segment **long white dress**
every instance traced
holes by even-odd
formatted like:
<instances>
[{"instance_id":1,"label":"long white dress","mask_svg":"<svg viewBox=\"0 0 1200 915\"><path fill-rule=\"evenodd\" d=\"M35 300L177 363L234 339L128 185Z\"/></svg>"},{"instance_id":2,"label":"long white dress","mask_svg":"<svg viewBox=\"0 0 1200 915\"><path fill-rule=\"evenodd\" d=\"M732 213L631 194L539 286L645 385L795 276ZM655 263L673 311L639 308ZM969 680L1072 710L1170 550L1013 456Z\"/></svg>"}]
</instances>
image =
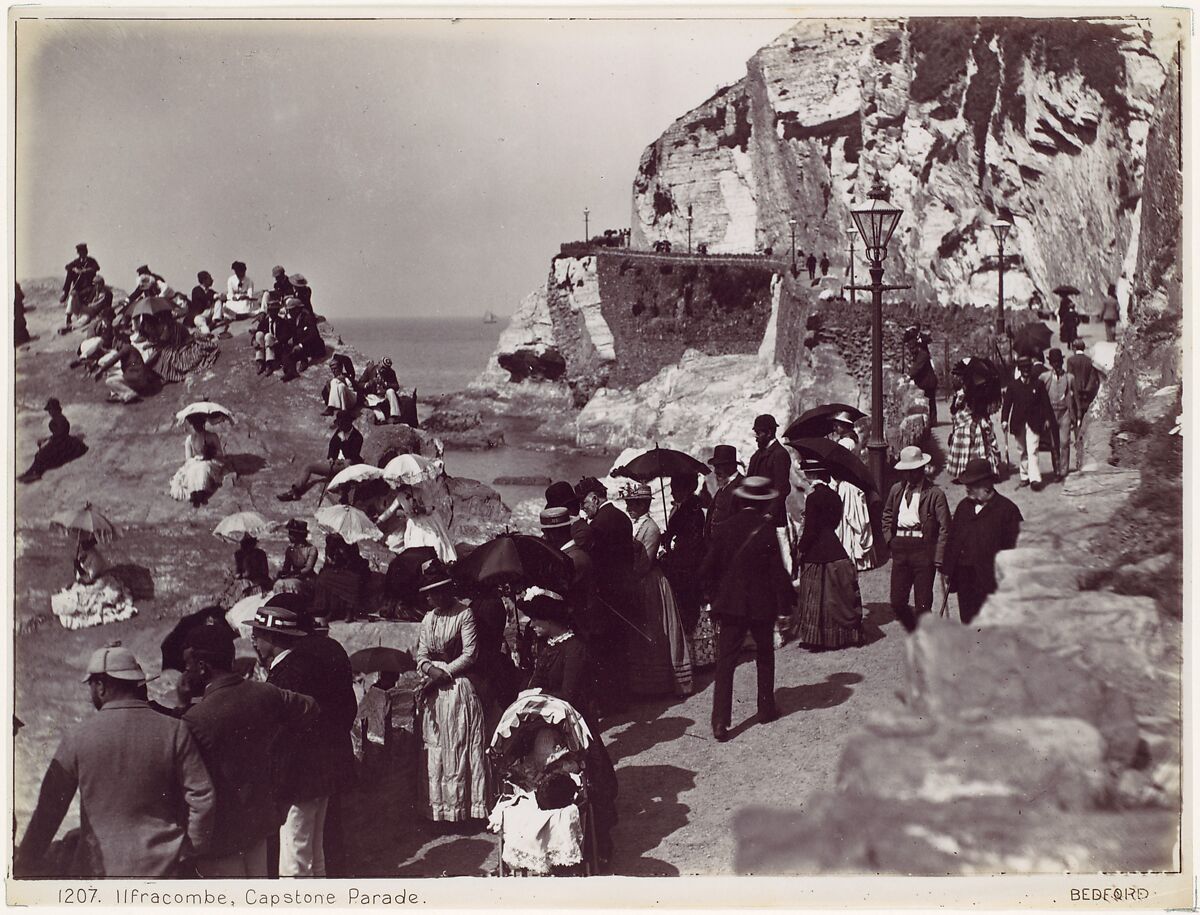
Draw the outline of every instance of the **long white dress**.
<instances>
[{"instance_id":1,"label":"long white dress","mask_svg":"<svg viewBox=\"0 0 1200 915\"><path fill-rule=\"evenodd\" d=\"M434 821L459 821L487 817L490 810L485 753L484 708L470 676L477 654L476 629L472 610L457 602L448 609L433 609L422 619L416 655L417 670L424 673L432 665L450 674L452 681L423 692L418 704L422 742L419 805L423 816Z\"/></svg>"},{"instance_id":2,"label":"long white dress","mask_svg":"<svg viewBox=\"0 0 1200 915\"><path fill-rule=\"evenodd\" d=\"M138 613L123 585L118 579L105 574L107 565L100 553L93 549L86 551L76 562L76 580L72 585L51 596L51 609L65 629L79 629L128 619Z\"/></svg>"},{"instance_id":3,"label":"long white dress","mask_svg":"<svg viewBox=\"0 0 1200 915\"><path fill-rule=\"evenodd\" d=\"M174 475L170 483L170 493L173 499L186 502L194 492L212 492L219 488L223 479L223 466L221 461L223 450L218 435L206 429L202 436L192 431L185 440L185 462Z\"/></svg>"},{"instance_id":4,"label":"long white dress","mask_svg":"<svg viewBox=\"0 0 1200 915\"><path fill-rule=\"evenodd\" d=\"M447 526L437 511L426 508L419 496L416 500L401 491L380 520L385 523L397 513L402 513L406 520L403 531L396 529L388 533L386 542L388 549L394 552L418 546L429 546L434 548L440 560L447 563L457 561L457 554Z\"/></svg>"}]
</instances>

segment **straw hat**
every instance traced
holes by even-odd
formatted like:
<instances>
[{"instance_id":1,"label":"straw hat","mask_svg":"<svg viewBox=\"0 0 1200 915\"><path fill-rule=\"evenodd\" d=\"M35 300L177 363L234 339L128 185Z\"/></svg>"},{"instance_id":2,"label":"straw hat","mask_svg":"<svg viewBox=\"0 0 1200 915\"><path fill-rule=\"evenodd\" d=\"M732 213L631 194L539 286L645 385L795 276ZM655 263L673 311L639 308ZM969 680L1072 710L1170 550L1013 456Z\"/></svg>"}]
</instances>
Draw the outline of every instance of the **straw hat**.
<instances>
[{"instance_id":1,"label":"straw hat","mask_svg":"<svg viewBox=\"0 0 1200 915\"><path fill-rule=\"evenodd\" d=\"M930 455L924 452L917 446L906 446L901 450L899 461L894 465L896 470L911 470L918 469L927 465L932 459Z\"/></svg>"}]
</instances>

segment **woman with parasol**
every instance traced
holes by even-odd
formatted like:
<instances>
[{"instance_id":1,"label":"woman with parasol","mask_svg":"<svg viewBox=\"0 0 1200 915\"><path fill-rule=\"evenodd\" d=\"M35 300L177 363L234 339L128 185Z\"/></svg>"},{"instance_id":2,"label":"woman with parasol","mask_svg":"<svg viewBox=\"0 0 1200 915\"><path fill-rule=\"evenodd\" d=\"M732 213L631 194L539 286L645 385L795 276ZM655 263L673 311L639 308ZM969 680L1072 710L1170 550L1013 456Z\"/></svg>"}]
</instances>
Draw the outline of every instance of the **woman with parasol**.
<instances>
[{"instance_id":1,"label":"woman with parasol","mask_svg":"<svg viewBox=\"0 0 1200 915\"><path fill-rule=\"evenodd\" d=\"M638 482L625 495L626 508L633 523L633 537L638 549L635 554L633 573L640 583L643 629L649 640L635 639L630 643L629 678L632 693L645 696L655 696L673 693L681 698L693 692L693 673L688 638L681 621L672 589L657 561L662 532L649 514L652 493L648 484Z\"/></svg>"},{"instance_id":2,"label":"woman with parasol","mask_svg":"<svg viewBox=\"0 0 1200 915\"><path fill-rule=\"evenodd\" d=\"M220 486L223 478L223 450L219 437L205 427L209 420L233 419L228 411L216 404L208 403L197 403L185 408L176 415L179 420L188 424L190 429L185 439L185 461L170 481L170 496L179 501L190 500L194 509L203 505Z\"/></svg>"},{"instance_id":3,"label":"woman with parasol","mask_svg":"<svg viewBox=\"0 0 1200 915\"><path fill-rule=\"evenodd\" d=\"M849 557L837 534L843 515L842 500L830 484L830 470L823 461L805 458L800 466L813 484L805 502L804 527L797 545L800 567L797 588L796 634L799 642L813 650L833 649L860 644L862 636L862 605L855 564Z\"/></svg>"},{"instance_id":4,"label":"woman with parasol","mask_svg":"<svg viewBox=\"0 0 1200 915\"><path fill-rule=\"evenodd\" d=\"M987 360L966 356L953 367L952 374L954 393L950 406L953 425L949 438L949 452L946 469L956 483L972 458L982 458L988 461L994 473L999 473L1001 468L1000 452L990 416L998 406L1001 393L999 375Z\"/></svg>"},{"instance_id":5,"label":"woman with parasol","mask_svg":"<svg viewBox=\"0 0 1200 915\"><path fill-rule=\"evenodd\" d=\"M137 612L124 585L119 579L107 574L108 565L97 547L99 539L110 540L116 535L114 527L88 504L81 512L55 516L51 525L63 529L75 539L72 585L51 596L51 609L65 629L76 629L129 619Z\"/></svg>"},{"instance_id":6,"label":"woman with parasol","mask_svg":"<svg viewBox=\"0 0 1200 915\"><path fill-rule=\"evenodd\" d=\"M430 820L453 822L487 818L490 806L487 788L484 709L473 679L477 651L475 622L472 610L456 598L452 578L438 559L432 559L423 566L420 591L431 607L422 621L416 654L417 670L422 676L418 704L419 726L422 742L419 805L422 815Z\"/></svg>"}]
</instances>

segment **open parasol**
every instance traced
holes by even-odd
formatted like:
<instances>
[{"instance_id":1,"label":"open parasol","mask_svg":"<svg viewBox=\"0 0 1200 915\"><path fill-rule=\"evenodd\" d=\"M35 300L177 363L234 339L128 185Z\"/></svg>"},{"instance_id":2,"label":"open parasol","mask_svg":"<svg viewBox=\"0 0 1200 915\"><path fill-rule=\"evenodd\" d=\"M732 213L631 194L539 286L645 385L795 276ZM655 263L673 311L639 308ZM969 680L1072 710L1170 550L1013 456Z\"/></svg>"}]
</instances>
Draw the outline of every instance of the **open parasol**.
<instances>
[{"instance_id":1,"label":"open parasol","mask_svg":"<svg viewBox=\"0 0 1200 915\"><path fill-rule=\"evenodd\" d=\"M382 646L374 646L356 651L349 658L352 670L359 673L384 672L403 673L417 669L415 663L410 655L398 649Z\"/></svg>"},{"instance_id":2,"label":"open parasol","mask_svg":"<svg viewBox=\"0 0 1200 915\"><path fill-rule=\"evenodd\" d=\"M342 486L383 479L384 470L373 465L364 463L349 466L338 472L329 482L325 488L329 491L336 491Z\"/></svg>"},{"instance_id":3,"label":"open parasol","mask_svg":"<svg viewBox=\"0 0 1200 915\"><path fill-rule=\"evenodd\" d=\"M402 454L391 460L383 469L382 475L385 480L394 486L403 484L414 485L435 479L437 475L437 467L432 461L419 455L411 454Z\"/></svg>"},{"instance_id":4,"label":"open parasol","mask_svg":"<svg viewBox=\"0 0 1200 915\"><path fill-rule=\"evenodd\" d=\"M253 511L243 511L234 513L221 520L213 531L214 535L230 541L238 542L245 533L257 538L271 529L272 523L262 515Z\"/></svg>"},{"instance_id":5,"label":"open parasol","mask_svg":"<svg viewBox=\"0 0 1200 915\"><path fill-rule=\"evenodd\" d=\"M1070 285L1065 284L1054 288L1053 293L1062 296L1071 296L1080 295L1081 291L1075 287Z\"/></svg>"},{"instance_id":6,"label":"open parasol","mask_svg":"<svg viewBox=\"0 0 1200 915\"><path fill-rule=\"evenodd\" d=\"M318 510L315 514L315 519L323 528L339 535L349 544L365 541L374 541L383 538L383 533L362 510L348 505L332 505Z\"/></svg>"},{"instance_id":7,"label":"open parasol","mask_svg":"<svg viewBox=\"0 0 1200 915\"><path fill-rule=\"evenodd\" d=\"M204 415L209 422L214 423L224 421L235 422L232 412L218 403L205 401L191 403L176 413L176 424L181 424L189 417L195 415Z\"/></svg>"},{"instance_id":8,"label":"open parasol","mask_svg":"<svg viewBox=\"0 0 1200 915\"><path fill-rule=\"evenodd\" d=\"M656 443L654 447L645 451L630 460L626 464L611 471L613 477L623 477L646 483L654 479L692 474L702 477L710 473L710 467L682 451L661 447ZM666 503L665 487L661 491L664 515L669 518L669 510Z\"/></svg>"},{"instance_id":9,"label":"open parasol","mask_svg":"<svg viewBox=\"0 0 1200 915\"><path fill-rule=\"evenodd\" d=\"M165 312L169 312L173 310L173 304L166 298L160 296L140 299L133 306L129 313L130 317L135 317L143 315L156 315Z\"/></svg>"},{"instance_id":10,"label":"open parasol","mask_svg":"<svg viewBox=\"0 0 1200 915\"><path fill-rule=\"evenodd\" d=\"M108 543L120 535L115 525L93 507L90 502L85 502L83 509L63 511L51 517L50 527L62 529L67 534L75 532L77 539L83 534L92 534L99 543Z\"/></svg>"},{"instance_id":11,"label":"open parasol","mask_svg":"<svg viewBox=\"0 0 1200 915\"><path fill-rule=\"evenodd\" d=\"M506 532L478 547L456 565L455 575L463 581L484 584L507 582L523 585L538 585L563 594L572 578L574 567L569 557L540 538L527 535Z\"/></svg>"},{"instance_id":12,"label":"open parasol","mask_svg":"<svg viewBox=\"0 0 1200 915\"><path fill-rule=\"evenodd\" d=\"M852 424L865 417L865 413L857 408L843 403L833 402L814 407L801 414L785 431L783 437L785 441L803 438L818 438L834 432L832 424L835 420L843 421Z\"/></svg>"},{"instance_id":13,"label":"open parasol","mask_svg":"<svg viewBox=\"0 0 1200 915\"><path fill-rule=\"evenodd\" d=\"M874 486L868 469L854 454L844 447L826 438L799 438L788 443L803 456L820 462L834 478L848 482L866 492L874 492Z\"/></svg>"}]
</instances>

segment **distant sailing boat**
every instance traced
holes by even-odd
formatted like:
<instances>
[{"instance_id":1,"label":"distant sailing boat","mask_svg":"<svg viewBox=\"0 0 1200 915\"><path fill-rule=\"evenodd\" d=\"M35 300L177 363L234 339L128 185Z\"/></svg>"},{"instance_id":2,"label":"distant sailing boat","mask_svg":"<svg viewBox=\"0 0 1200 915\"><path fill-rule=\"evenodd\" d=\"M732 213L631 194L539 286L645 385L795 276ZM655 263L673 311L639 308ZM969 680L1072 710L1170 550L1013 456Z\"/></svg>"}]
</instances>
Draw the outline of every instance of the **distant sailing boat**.
<instances>
[{"instance_id":1,"label":"distant sailing boat","mask_svg":"<svg viewBox=\"0 0 1200 915\"><path fill-rule=\"evenodd\" d=\"M485 312L483 319L483 323L488 324L492 324L497 323L497 316L490 310Z\"/></svg>"}]
</instances>

